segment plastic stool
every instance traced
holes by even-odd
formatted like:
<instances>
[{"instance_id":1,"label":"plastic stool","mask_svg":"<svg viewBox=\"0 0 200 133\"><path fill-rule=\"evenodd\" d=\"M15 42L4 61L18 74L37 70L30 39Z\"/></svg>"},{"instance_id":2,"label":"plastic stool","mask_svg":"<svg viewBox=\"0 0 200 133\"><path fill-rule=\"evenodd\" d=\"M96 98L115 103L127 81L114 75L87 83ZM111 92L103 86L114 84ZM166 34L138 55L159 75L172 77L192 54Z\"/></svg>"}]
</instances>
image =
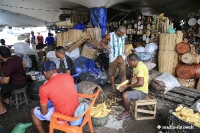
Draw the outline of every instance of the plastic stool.
<instances>
[{"instance_id":1,"label":"plastic stool","mask_svg":"<svg viewBox=\"0 0 200 133\"><path fill-rule=\"evenodd\" d=\"M26 103L27 106L28 104L28 100L26 94L26 88L28 87L24 86L26 87L19 89L15 90L10 94L12 95L10 99L10 106L11 108L13 104L14 106L15 104L17 111L19 107L19 105ZM24 96L23 98L21 95L22 93ZM12 96L14 95L14 100Z\"/></svg>"}]
</instances>

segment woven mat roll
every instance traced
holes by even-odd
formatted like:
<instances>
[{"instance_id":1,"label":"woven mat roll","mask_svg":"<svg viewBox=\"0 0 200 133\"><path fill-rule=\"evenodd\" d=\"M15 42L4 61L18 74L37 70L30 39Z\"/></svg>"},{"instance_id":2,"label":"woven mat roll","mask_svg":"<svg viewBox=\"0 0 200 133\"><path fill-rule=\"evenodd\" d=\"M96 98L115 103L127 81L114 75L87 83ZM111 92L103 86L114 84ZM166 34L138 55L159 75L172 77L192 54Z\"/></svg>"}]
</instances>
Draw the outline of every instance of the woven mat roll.
<instances>
[{"instance_id":1,"label":"woven mat roll","mask_svg":"<svg viewBox=\"0 0 200 133\"><path fill-rule=\"evenodd\" d=\"M195 73L196 71L194 65L182 65L178 67L176 71L177 76L182 79L190 79L195 78Z\"/></svg>"}]
</instances>

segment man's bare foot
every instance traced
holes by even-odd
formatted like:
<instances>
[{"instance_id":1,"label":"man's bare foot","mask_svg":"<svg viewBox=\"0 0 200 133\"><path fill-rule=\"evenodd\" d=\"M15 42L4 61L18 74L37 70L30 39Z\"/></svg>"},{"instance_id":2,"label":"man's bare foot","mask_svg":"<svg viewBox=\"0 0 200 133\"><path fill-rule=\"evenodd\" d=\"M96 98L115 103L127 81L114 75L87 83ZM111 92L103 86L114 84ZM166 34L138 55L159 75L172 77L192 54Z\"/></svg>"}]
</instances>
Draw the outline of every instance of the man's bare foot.
<instances>
[{"instance_id":1,"label":"man's bare foot","mask_svg":"<svg viewBox=\"0 0 200 133\"><path fill-rule=\"evenodd\" d=\"M4 101L7 105L8 104L10 103L9 98L5 98Z\"/></svg>"},{"instance_id":2,"label":"man's bare foot","mask_svg":"<svg viewBox=\"0 0 200 133\"><path fill-rule=\"evenodd\" d=\"M112 89L112 94L115 95L116 93L116 91Z\"/></svg>"},{"instance_id":3,"label":"man's bare foot","mask_svg":"<svg viewBox=\"0 0 200 133\"><path fill-rule=\"evenodd\" d=\"M4 106L1 110L0 108L0 115L5 114L7 111Z\"/></svg>"}]
</instances>

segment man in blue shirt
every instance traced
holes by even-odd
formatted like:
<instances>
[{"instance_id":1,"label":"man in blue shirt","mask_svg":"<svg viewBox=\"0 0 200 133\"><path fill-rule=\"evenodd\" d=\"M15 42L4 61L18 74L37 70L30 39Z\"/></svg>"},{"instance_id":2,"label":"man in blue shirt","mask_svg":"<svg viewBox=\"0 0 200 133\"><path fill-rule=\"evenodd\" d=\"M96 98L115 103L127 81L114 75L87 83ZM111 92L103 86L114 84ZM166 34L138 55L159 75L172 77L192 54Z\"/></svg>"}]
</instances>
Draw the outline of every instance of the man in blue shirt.
<instances>
[{"instance_id":1,"label":"man in blue shirt","mask_svg":"<svg viewBox=\"0 0 200 133\"><path fill-rule=\"evenodd\" d=\"M54 38L53 38L51 33L48 33L48 37L46 37L45 42L47 47L47 51L54 51Z\"/></svg>"},{"instance_id":2,"label":"man in blue shirt","mask_svg":"<svg viewBox=\"0 0 200 133\"><path fill-rule=\"evenodd\" d=\"M31 31L31 35L32 35L30 43L31 43L33 51L34 50L36 50L36 43L35 36L33 31Z\"/></svg>"}]
</instances>

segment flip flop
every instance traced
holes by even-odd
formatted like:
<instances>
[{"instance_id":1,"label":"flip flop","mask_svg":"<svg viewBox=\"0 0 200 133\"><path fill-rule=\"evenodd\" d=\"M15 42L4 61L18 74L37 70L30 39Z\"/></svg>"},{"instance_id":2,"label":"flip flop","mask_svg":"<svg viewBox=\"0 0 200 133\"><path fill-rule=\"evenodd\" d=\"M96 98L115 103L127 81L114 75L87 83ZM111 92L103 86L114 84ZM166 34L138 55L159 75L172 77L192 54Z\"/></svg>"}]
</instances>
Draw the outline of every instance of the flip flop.
<instances>
[{"instance_id":1,"label":"flip flop","mask_svg":"<svg viewBox=\"0 0 200 133\"><path fill-rule=\"evenodd\" d=\"M126 116L124 116L121 114L120 114L115 118L118 120L123 120L130 117L130 114Z\"/></svg>"}]
</instances>

